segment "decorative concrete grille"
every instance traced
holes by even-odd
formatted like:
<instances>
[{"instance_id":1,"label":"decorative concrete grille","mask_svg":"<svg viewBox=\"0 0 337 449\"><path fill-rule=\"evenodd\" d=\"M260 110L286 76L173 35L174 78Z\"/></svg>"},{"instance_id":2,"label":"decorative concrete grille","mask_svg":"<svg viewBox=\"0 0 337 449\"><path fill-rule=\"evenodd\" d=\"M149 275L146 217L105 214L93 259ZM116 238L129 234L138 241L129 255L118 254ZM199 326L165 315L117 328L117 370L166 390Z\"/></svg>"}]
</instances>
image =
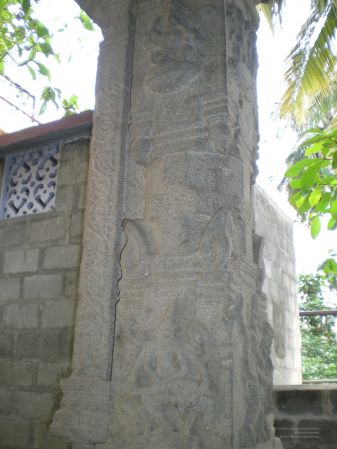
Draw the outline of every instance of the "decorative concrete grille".
<instances>
[{"instance_id":1,"label":"decorative concrete grille","mask_svg":"<svg viewBox=\"0 0 337 449\"><path fill-rule=\"evenodd\" d=\"M10 154L5 157L5 163L3 185L0 212L0 218L8 218L15 217L47 211L52 209L55 205L56 183L59 152L59 144L52 144L23 152Z\"/></svg>"}]
</instances>

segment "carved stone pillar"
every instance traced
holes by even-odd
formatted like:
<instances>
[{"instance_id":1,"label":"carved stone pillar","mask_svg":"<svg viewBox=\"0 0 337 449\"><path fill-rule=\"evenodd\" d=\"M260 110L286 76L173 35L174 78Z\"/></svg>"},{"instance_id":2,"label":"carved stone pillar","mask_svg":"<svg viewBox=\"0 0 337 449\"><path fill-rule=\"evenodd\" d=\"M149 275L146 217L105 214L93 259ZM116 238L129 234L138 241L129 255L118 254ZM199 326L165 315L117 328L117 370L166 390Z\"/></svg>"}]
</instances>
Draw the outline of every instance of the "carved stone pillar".
<instances>
[{"instance_id":1,"label":"carved stone pillar","mask_svg":"<svg viewBox=\"0 0 337 449\"><path fill-rule=\"evenodd\" d=\"M76 317L74 347L71 378L61 381L63 396L60 410L56 411L51 428L52 433L63 437L68 441L74 442L76 448L89 449L93 444L106 441L109 417L110 393L115 315L115 306L118 296L118 281L120 277L120 256L122 248L122 202L127 134L129 114L130 81L132 54L132 17L129 0L104 2L84 2L80 5L86 8L93 18L102 28L104 39L100 49L96 90L96 105L91 143L82 256L79 285L79 299Z\"/></svg>"},{"instance_id":2,"label":"carved stone pillar","mask_svg":"<svg viewBox=\"0 0 337 449\"><path fill-rule=\"evenodd\" d=\"M54 417L53 431L75 443L74 448L129 449L271 449L275 446L271 420L272 366L269 356L272 332L265 315L264 297L261 293L260 243L253 230L251 190L254 177L257 137L255 85L256 69L255 38L257 19L253 0L139 0L111 2L80 0L88 13L102 25L106 41L102 48L97 87L97 108L92 142L86 222L72 376L62 384L64 394L61 408Z\"/></svg>"}]
</instances>

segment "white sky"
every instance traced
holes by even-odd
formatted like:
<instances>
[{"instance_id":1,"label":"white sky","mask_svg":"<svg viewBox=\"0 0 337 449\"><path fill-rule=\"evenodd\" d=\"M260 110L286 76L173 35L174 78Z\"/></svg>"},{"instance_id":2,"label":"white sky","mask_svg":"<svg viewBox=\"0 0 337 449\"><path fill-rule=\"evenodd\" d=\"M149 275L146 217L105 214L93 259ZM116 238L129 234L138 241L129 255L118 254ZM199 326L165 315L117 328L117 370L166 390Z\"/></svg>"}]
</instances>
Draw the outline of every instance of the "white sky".
<instances>
[{"instance_id":1,"label":"white sky","mask_svg":"<svg viewBox=\"0 0 337 449\"><path fill-rule=\"evenodd\" d=\"M259 174L257 181L294 221L294 237L298 274L315 272L316 268L328 255L328 250L336 247L336 232L326 231L323 225L321 233L316 240L312 240L308 227L298 222L296 215L287 202L285 192L281 195L277 190L277 186L281 180L286 169L285 160L296 143L296 135L289 129L272 117L278 102L283 92L283 85L284 61L295 41L297 33L309 10L309 0L298 0L294 1L288 0L282 22L282 27L277 26L273 36L265 19L261 19L258 35L258 47L259 63L258 86L259 124L260 129Z\"/></svg>"},{"instance_id":2,"label":"white sky","mask_svg":"<svg viewBox=\"0 0 337 449\"><path fill-rule=\"evenodd\" d=\"M277 26L274 36L262 18L258 36L259 69L258 82L260 126L260 153L258 182L295 221L296 217L286 200L285 195L280 195L276 188L285 170L284 160L296 143L296 136L271 117L282 92L282 79L284 68L284 60L294 42L301 23L299 18L304 19L310 0L297 0L287 2L287 13L284 18L281 31ZM56 35L53 41L54 48L61 53L62 65L53 62L48 64L52 73L52 85L62 88L63 96L68 97L74 93L78 95L81 109L92 109L94 105L94 89L98 43L101 39L100 32L92 33L84 31L79 21L72 18L79 14L77 5L70 0L41 0L38 7L39 18L51 29L56 30L68 22L68 27L65 31ZM336 246L336 233L321 232L319 237L313 242L307 227L296 223L294 230L298 272L314 272L318 264L326 258L329 248ZM33 125L31 121L0 100L0 129L10 132ZM42 85L32 81L29 75L18 80L17 69L13 66L9 75L37 97ZM60 118L63 113L52 108L49 112L37 117L39 121L46 122ZM16 102L15 91L0 81L0 94ZM28 102L26 110L29 114L32 108Z\"/></svg>"}]
</instances>

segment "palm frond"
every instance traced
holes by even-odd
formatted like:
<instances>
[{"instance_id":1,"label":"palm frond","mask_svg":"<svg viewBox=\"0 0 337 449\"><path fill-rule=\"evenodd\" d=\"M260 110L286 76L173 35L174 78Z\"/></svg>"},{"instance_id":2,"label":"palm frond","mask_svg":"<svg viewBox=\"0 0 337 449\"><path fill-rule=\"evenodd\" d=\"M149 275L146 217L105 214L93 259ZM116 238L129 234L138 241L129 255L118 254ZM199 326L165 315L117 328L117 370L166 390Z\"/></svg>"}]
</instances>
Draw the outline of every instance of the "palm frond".
<instances>
[{"instance_id":1,"label":"palm frond","mask_svg":"<svg viewBox=\"0 0 337 449\"><path fill-rule=\"evenodd\" d=\"M261 4L257 5L257 10L263 14L269 24L272 29L273 27L274 17L278 17L280 21L282 16L283 15L281 15L286 2L286 0L270 0L269 3L265 4Z\"/></svg>"},{"instance_id":2,"label":"palm frond","mask_svg":"<svg viewBox=\"0 0 337 449\"><path fill-rule=\"evenodd\" d=\"M309 17L300 30L297 42L287 59L287 69L285 75L287 87L282 99L280 110L281 117L290 119L294 126L301 127L310 115L310 110L323 102L327 102L332 93L336 88L335 84L336 78L334 74L337 60L336 51L333 47L337 23L337 2L333 0L314 0L312 4L312 10Z\"/></svg>"}]
</instances>

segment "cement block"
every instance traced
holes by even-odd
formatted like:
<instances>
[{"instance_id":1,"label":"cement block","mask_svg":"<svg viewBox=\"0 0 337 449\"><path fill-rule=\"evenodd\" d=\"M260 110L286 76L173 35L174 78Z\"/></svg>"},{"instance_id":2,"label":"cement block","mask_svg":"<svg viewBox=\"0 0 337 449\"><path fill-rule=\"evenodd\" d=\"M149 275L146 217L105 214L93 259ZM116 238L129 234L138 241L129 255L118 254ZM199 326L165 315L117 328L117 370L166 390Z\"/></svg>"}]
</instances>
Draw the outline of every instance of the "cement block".
<instances>
[{"instance_id":1,"label":"cement block","mask_svg":"<svg viewBox=\"0 0 337 449\"><path fill-rule=\"evenodd\" d=\"M61 340L61 332L58 330L43 330L45 331L23 332L18 333L16 343L16 356L24 358L38 358L42 360L58 360L60 356Z\"/></svg>"},{"instance_id":2,"label":"cement block","mask_svg":"<svg viewBox=\"0 0 337 449\"><path fill-rule=\"evenodd\" d=\"M78 271L70 271L66 273L65 278L65 296L70 297L75 297L77 296L78 288L78 281L79 275Z\"/></svg>"},{"instance_id":3,"label":"cement block","mask_svg":"<svg viewBox=\"0 0 337 449\"><path fill-rule=\"evenodd\" d=\"M10 333L1 333L0 336L0 357L4 357L13 355L14 349L14 334Z\"/></svg>"},{"instance_id":4,"label":"cement block","mask_svg":"<svg viewBox=\"0 0 337 449\"><path fill-rule=\"evenodd\" d=\"M29 250L21 250L6 252L4 256L4 272L7 273L35 272L38 268L39 250L37 249L33 249Z\"/></svg>"},{"instance_id":5,"label":"cement block","mask_svg":"<svg viewBox=\"0 0 337 449\"><path fill-rule=\"evenodd\" d=\"M74 337L73 332L73 328L64 328L61 333L61 342L60 340L61 346L61 354L62 356L70 359L72 354L73 344L73 339Z\"/></svg>"},{"instance_id":6,"label":"cement block","mask_svg":"<svg viewBox=\"0 0 337 449\"><path fill-rule=\"evenodd\" d=\"M87 161L81 162L77 160L70 160L68 161L64 161L58 173L58 182L57 180L59 186L77 184L86 182L87 177L88 165Z\"/></svg>"},{"instance_id":7,"label":"cement block","mask_svg":"<svg viewBox=\"0 0 337 449\"><path fill-rule=\"evenodd\" d=\"M68 327L73 326L74 322L74 305L72 301L59 301L54 303L47 303L44 307L42 313L42 328L55 327Z\"/></svg>"},{"instance_id":8,"label":"cement block","mask_svg":"<svg viewBox=\"0 0 337 449\"><path fill-rule=\"evenodd\" d=\"M85 208L86 200L86 186L85 184L82 184L74 186L73 208L75 210L82 210Z\"/></svg>"},{"instance_id":9,"label":"cement block","mask_svg":"<svg viewBox=\"0 0 337 449\"><path fill-rule=\"evenodd\" d=\"M315 431L316 439L315 443L319 442L319 447L325 448L324 444L325 445L331 445L330 448L335 448L337 439L337 426L336 420L320 420L308 419L304 419L299 422L300 431L304 433L307 431L311 436ZM312 439L308 438L307 439L303 438L304 443L312 442Z\"/></svg>"},{"instance_id":10,"label":"cement block","mask_svg":"<svg viewBox=\"0 0 337 449\"><path fill-rule=\"evenodd\" d=\"M80 261L80 245L69 245L67 246L62 246L47 248L45 252L43 263L43 267L48 269L69 268L73 268L78 266Z\"/></svg>"},{"instance_id":11,"label":"cement block","mask_svg":"<svg viewBox=\"0 0 337 449\"><path fill-rule=\"evenodd\" d=\"M69 444L62 439L51 435L49 430L46 424L35 424L33 428L34 442L34 449L69 449Z\"/></svg>"},{"instance_id":12,"label":"cement block","mask_svg":"<svg viewBox=\"0 0 337 449\"><path fill-rule=\"evenodd\" d=\"M8 389L1 388L0 391L0 414L9 415L11 414L12 408L12 392Z\"/></svg>"},{"instance_id":13,"label":"cement block","mask_svg":"<svg viewBox=\"0 0 337 449\"><path fill-rule=\"evenodd\" d=\"M17 391L13 393L13 407L17 415L24 417L36 419L41 419L45 420L49 418L51 414L54 403L54 396L52 393L48 393L24 391Z\"/></svg>"},{"instance_id":14,"label":"cement block","mask_svg":"<svg viewBox=\"0 0 337 449\"><path fill-rule=\"evenodd\" d=\"M0 386L21 386L26 387L31 385L33 377L33 366L31 363L23 362L16 362L4 360L0 360Z\"/></svg>"},{"instance_id":15,"label":"cement block","mask_svg":"<svg viewBox=\"0 0 337 449\"><path fill-rule=\"evenodd\" d=\"M42 275L38 274L33 276L26 276L24 280L23 291L23 295L25 299L35 299L39 298L48 299L56 298L60 296L63 290L63 280L62 275L56 274L48 274Z\"/></svg>"},{"instance_id":16,"label":"cement block","mask_svg":"<svg viewBox=\"0 0 337 449\"><path fill-rule=\"evenodd\" d=\"M337 390L330 392L330 399L332 408L332 412L337 415Z\"/></svg>"},{"instance_id":17,"label":"cement block","mask_svg":"<svg viewBox=\"0 0 337 449\"><path fill-rule=\"evenodd\" d=\"M66 233L66 218L62 216L46 220L42 220L31 224L29 235L29 240L32 242L42 242L50 240L54 240L64 238Z\"/></svg>"},{"instance_id":18,"label":"cement block","mask_svg":"<svg viewBox=\"0 0 337 449\"><path fill-rule=\"evenodd\" d=\"M24 331L17 334L15 346L15 352L17 357L24 358L33 358L37 356L38 350L39 338L40 336L38 331Z\"/></svg>"},{"instance_id":19,"label":"cement block","mask_svg":"<svg viewBox=\"0 0 337 449\"><path fill-rule=\"evenodd\" d=\"M18 278L13 278L9 277L11 278L4 278L0 279L0 301L5 301L18 299L20 295L20 279Z\"/></svg>"},{"instance_id":20,"label":"cement block","mask_svg":"<svg viewBox=\"0 0 337 449\"><path fill-rule=\"evenodd\" d=\"M57 213L65 212L69 212L72 210L73 200L73 186L69 185L71 186L58 186L57 189L55 203L55 208Z\"/></svg>"},{"instance_id":21,"label":"cement block","mask_svg":"<svg viewBox=\"0 0 337 449\"><path fill-rule=\"evenodd\" d=\"M289 416L294 415L306 414L309 410L311 414L318 415L322 414L323 410L322 403L322 396L320 391L314 390L287 390L283 391L278 391L274 392L275 405L278 411L282 413L285 413Z\"/></svg>"},{"instance_id":22,"label":"cement block","mask_svg":"<svg viewBox=\"0 0 337 449\"><path fill-rule=\"evenodd\" d=\"M72 215L71 219L70 232L71 237L73 237L81 235L83 231L83 213L78 213L73 215Z\"/></svg>"},{"instance_id":23,"label":"cement block","mask_svg":"<svg viewBox=\"0 0 337 449\"><path fill-rule=\"evenodd\" d=\"M24 222L8 225L7 222L0 222L0 248L7 248L16 246L23 245L26 239L26 223Z\"/></svg>"},{"instance_id":24,"label":"cement block","mask_svg":"<svg viewBox=\"0 0 337 449\"><path fill-rule=\"evenodd\" d=\"M6 326L20 328L35 328L38 326L38 322L39 306L36 304L10 304L5 307L4 318L4 325Z\"/></svg>"},{"instance_id":25,"label":"cement block","mask_svg":"<svg viewBox=\"0 0 337 449\"><path fill-rule=\"evenodd\" d=\"M90 142L89 138L82 138L73 143L68 143L63 146L61 152L60 159L60 163L61 167L70 161L84 162L89 160L89 150Z\"/></svg>"},{"instance_id":26,"label":"cement block","mask_svg":"<svg viewBox=\"0 0 337 449\"><path fill-rule=\"evenodd\" d=\"M297 427L295 423L290 419L275 419L275 426L276 436L283 439L288 440L293 438L295 430Z\"/></svg>"},{"instance_id":27,"label":"cement block","mask_svg":"<svg viewBox=\"0 0 337 449\"><path fill-rule=\"evenodd\" d=\"M12 419L0 418L0 429L1 443L2 447L15 448L24 448L28 447L29 431L29 423L26 421L15 419L17 420Z\"/></svg>"},{"instance_id":28,"label":"cement block","mask_svg":"<svg viewBox=\"0 0 337 449\"><path fill-rule=\"evenodd\" d=\"M61 352L61 348L62 342L61 344L62 331L56 329L51 330L46 330L41 333L39 341L38 350L38 355L41 360L50 361L55 361L59 360Z\"/></svg>"},{"instance_id":29,"label":"cement block","mask_svg":"<svg viewBox=\"0 0 337 449\"><path fill-rule=\"evenodd\" d=\"M66 377L70 370L70 364L50 363L46 363L40 362L38 368L38 376L37 381L38 385L45 386L54 386L58 385L61 377Z\"/></svg>"}]
</instances>

